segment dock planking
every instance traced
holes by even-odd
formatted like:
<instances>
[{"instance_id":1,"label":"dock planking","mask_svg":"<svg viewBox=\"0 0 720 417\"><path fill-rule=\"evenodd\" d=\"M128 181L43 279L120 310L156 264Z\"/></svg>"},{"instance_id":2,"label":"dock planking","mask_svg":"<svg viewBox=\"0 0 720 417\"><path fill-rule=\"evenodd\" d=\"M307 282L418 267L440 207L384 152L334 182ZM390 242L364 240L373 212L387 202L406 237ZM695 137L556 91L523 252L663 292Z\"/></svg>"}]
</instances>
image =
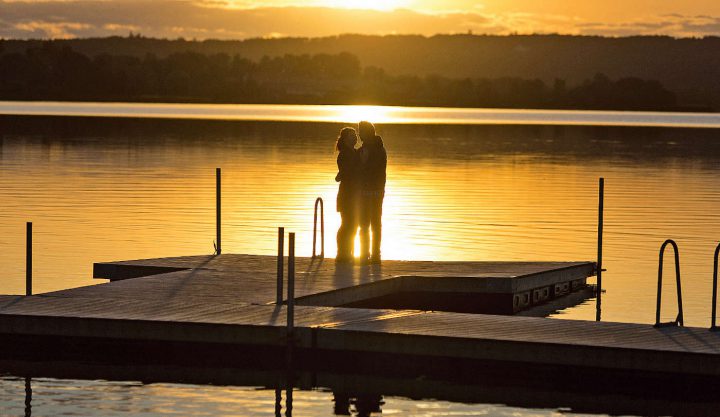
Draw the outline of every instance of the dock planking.
<instances>
[{"instance_id":1,"label":"dock planking","mask_svg":"<svg viewBox=\"0 0 720 417\"><path fill-rule=\"evenodd\" d=\"M299 305L347 306L380 308L425 309L462 312L499 312L510 314L554 298L556 284L565 284L569 292L570 283L585 287L587 277L594 275L596 265L591 262L459 262L385 261L380 265L357 266L342 264L336 265L332 259L297 258L295 294ZM235 301L258 303L271 303L275 302L276 257L266 256L229 254L218 256L196 256L102 263L94 264L94 277L113 280L111 288L103 288L102 292L112 291L113 296L146 297L179 297L186 291L189 296L228 297ZM50 294L56 296L91 294L97 290L93 286ZM533 302L533 293L545 292L545 297ZM142 283L131 278L144 276ZM493 307L488 311L482 311L483 306Z\"/></svg>"},{"instance_id":2,"label":"dock planking","mask_svg":"<svg viewBox=\"0 0 720 417\"><path fill-rule=\"evenodd\" d=\"M378 291L396 291L404 285L423 284L426 291L477 291L526 290L564 280L584 279L594 271L594 263L487 262L453 263L384 261L380 266L337 266L330 260L298 258L296 294L299 298L295 313L294 345L299 351L340 352L348 355L369 354L394 355L401 358L446 358L476 361L515 362L553 367L704 376L720 376L720 335L703 329L678 327L657 329L648 325L547 319L543 318L400 309L347 308L322 304L345 303L353 289L371 287ZM229 255L186 257L95 264L95 275L107 278L122 277L112 282L28 297L0 296L0 333L5 335L124 342L176 343L282 347L286 345L286 306L275 304L275 258L266 256ZM153 274L139 278L145 266Z\"/></svg>"},{"instance_id":3,"label":"dock planking","mask_svg":"<svg viewBox=\"0 0 720 417\"><path fill-rule=\"evenodd\" d=\"M648 325L560 320L526 317L435 312L298 306L295 319L295 346L299 349L400 355L406 358L421 357L448 357L473 360L522 362L567 367L593 367L609 369L716 376L720 374L720 336L705 329L689 328L670 328L656 329ZM285 306L192 302L173 300L157 300L153 303L140 300L31 296L0 298L0 333L7 334L96 339L107 338L119 341L142 341L232 344L282 347L285 343Z\"/></svg>"}]
</instances>

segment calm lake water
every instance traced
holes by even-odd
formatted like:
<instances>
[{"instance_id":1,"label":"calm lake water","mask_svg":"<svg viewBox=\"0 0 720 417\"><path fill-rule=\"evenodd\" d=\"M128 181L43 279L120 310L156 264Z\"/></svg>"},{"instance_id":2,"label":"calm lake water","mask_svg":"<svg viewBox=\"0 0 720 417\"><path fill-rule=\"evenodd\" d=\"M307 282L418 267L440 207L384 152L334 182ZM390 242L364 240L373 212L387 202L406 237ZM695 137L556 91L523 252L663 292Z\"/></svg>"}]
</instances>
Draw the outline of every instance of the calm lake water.
<instances>
[{"instance_id":1,"label":"calm lake water","mask_svg":"<svg viewBox=\"0 0 720 417\"><path fill-rule=\"evenodd\" d=\"M3 407L3 416L89 416L118 417L123 416L146 417L168 416L219 417L291 416L306 417L343 415L360 417L364 416L467 417L479 416L534 417L573 416L589 415L570 412L566 409L532 409L495 404L479 404L432 400L419 401L406 398L377 395L345 396L326 390L296 390L292 393L291 414L287 413L287 392L283 390L277 402L276 390L259 387L216 386L162 383L146 384L138 382L120 382L97 380L63 380L47 378L31 379L29 397L25 378L0 377L0 403ZM25 401L31 399L29 409Z\"/></svg>"},{"instance_id":2,"label":"calm lake water","mask_svg":"<svg viewBox=\"0 0 720 417\"><path fill-rule=\"evenodd\" d=\"M213 253L215 168L223 168L223 248L225 252L275 254L277 226L298 232L298 254L311 254L313 202L318 195L325 200L326 254L334 257L337 226L334 140L344 123L365 118L377 120L389 154L387 194L385 201L383 255L389 259L457 260L594 260L596 256L597 198L598 177L606 178L603 320L648 323L654 322L659 245L667 238L677 239L680 249L686 325L709 327L713 252L720 238L720 129L669 128L665 126L720 127L718 115L666 115L654 113L500 111L494 120L491 111L422 109L418 120L392 119L397 109L344 107L310 109L306 106L257 106L102 105L41 103L0 103L0 113L112 115L112 106L122 118L78 118L26 116L0 116L0 294L23 293L25 221L34 221L35 290L43 292L97 283L91 279L92 262ZM48 379L39 382L38 408L59 406L70 415L273 415L273 392L243 388L89 383L70 393L74 385ZM382 415L553 415L557 412L496 406L408 400L386 397ZM296 415L332 415L332 394L320 391L299 391ZM10 404L13 415L22 415L21 382L12 378L0 379L0 404ZM667 255L663 319L675 318L672 256ZM553 315L565 319L594 319L595 307L592 301ZM91 413L97 393L120 397L117 408ZM186 395L194 399L185 408L178 400ZM511 125L546 121L552 126ZM330 112L328 118L318 118L317 111ZM148 114L156 119L135 118Z\"/></svg>"}]
</instances>

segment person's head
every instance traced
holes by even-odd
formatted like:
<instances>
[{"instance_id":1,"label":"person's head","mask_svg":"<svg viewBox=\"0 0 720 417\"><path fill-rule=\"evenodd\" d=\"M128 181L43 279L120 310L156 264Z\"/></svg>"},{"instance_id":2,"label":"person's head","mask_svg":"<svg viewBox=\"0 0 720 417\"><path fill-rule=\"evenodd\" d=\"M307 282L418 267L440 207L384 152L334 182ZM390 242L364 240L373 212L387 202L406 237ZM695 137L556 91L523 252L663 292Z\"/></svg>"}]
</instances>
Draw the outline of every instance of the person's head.
<instances>
[{"instance_id":1,"label":"person's head","mask_svg":"<svg viewBox=\"0 0 720 417\"><path fill-rule=\"evenodd\" d=\"M339 151L343 149L353 149L357 142L357 134L355 129L350 127L346 127L341 130L339 136L336 142L336 150Z\"/></svg>"},{"instance_id":2,"label":"person's head","mask_svg":"<svg viewBox=\"0 0 720 417\"><path fill-rule=\"evenodd\" d=\"M367 121L361 121L358 125L359 134L361 139L365 142L371 142L375 139L376 133L375 126L371 123Z\"/></svg>"}]
</instances>

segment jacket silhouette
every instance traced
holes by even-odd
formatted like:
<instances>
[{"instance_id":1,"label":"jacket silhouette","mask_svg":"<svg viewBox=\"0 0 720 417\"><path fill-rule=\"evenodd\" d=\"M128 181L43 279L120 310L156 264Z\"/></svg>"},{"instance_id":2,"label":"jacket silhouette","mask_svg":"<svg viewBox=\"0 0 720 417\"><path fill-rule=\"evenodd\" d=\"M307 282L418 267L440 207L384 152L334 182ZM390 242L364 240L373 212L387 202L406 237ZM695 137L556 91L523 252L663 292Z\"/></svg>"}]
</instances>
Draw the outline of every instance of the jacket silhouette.
<instances>
[{"instance_id":1,"label":"jacket silhouette","mask_svg":"<svg viewBox=\"0 0 720 417\"><path fill-rule=\"evenodd\" d=\"M336 207L341 217L341 224L337 234L337 254L336 261L347 262L353 260L354 250L354 242L359 223L359 197L361 185L360 171L361 167L360 154L354 147L357 141L357 135L355 130L351 128L344 128L341 132L336 145L338 152L337 160L338 172L335 178L339 185L336 203Z\"/></svg>"},{"instance_id":2,"label":"jacket silhouette","mask_svg":"<svg viewBox=\"0 0 720 417\"><path fill-rule=\"evenodd\" d=\"M382 208L384 197L386 181L387 154L381 136L374 135L370 138L364 138L362 146L359 151L361 160L360 209L360 229L361 259L369 259L374 262L379 262L381 258L380 252L382 233ZM372 252L370 252L371 241L370 232L372 232Z\"/></svg>"}]
</instances>

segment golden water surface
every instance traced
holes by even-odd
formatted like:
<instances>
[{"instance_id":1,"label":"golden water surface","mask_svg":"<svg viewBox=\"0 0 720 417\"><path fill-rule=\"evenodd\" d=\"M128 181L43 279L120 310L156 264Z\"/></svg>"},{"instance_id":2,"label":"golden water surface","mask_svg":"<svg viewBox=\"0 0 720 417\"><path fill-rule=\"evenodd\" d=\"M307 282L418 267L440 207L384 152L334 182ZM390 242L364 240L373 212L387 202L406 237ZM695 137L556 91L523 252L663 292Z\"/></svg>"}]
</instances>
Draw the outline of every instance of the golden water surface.
<instances>
[{"instance_id":1,"label":"golden water surface","mask_svg":"<svg viewBox=\"0 0 720 417\"><path fill-rule=\"evenodd\" d=\"M379 124L389 154L388 179L384 213L383 257L390 259L457 260L596 260L598 177L606 177L604 319L631 322L653 322L659 245L667 238L675 238L680 246L686 324L709 326L713 252L720 236L719 146L716 130L612 127L417 125ZM325 252L334 257L337 226L334 140L342 124L325 123L18 117L0 117L0 293L19 294L24 291L25 221L34 221L35 291L43 292L97 283L91 279L92 262L213 253L216 167L223 167L223 252L275 254L277 226L298 233L298 254L311 254L313 202L319 195L325 201ZM667 264L664 318L674 318L672 266ZM561 318L594 319L594 302L560 312Z\"/></svg>"}]
</instances>

